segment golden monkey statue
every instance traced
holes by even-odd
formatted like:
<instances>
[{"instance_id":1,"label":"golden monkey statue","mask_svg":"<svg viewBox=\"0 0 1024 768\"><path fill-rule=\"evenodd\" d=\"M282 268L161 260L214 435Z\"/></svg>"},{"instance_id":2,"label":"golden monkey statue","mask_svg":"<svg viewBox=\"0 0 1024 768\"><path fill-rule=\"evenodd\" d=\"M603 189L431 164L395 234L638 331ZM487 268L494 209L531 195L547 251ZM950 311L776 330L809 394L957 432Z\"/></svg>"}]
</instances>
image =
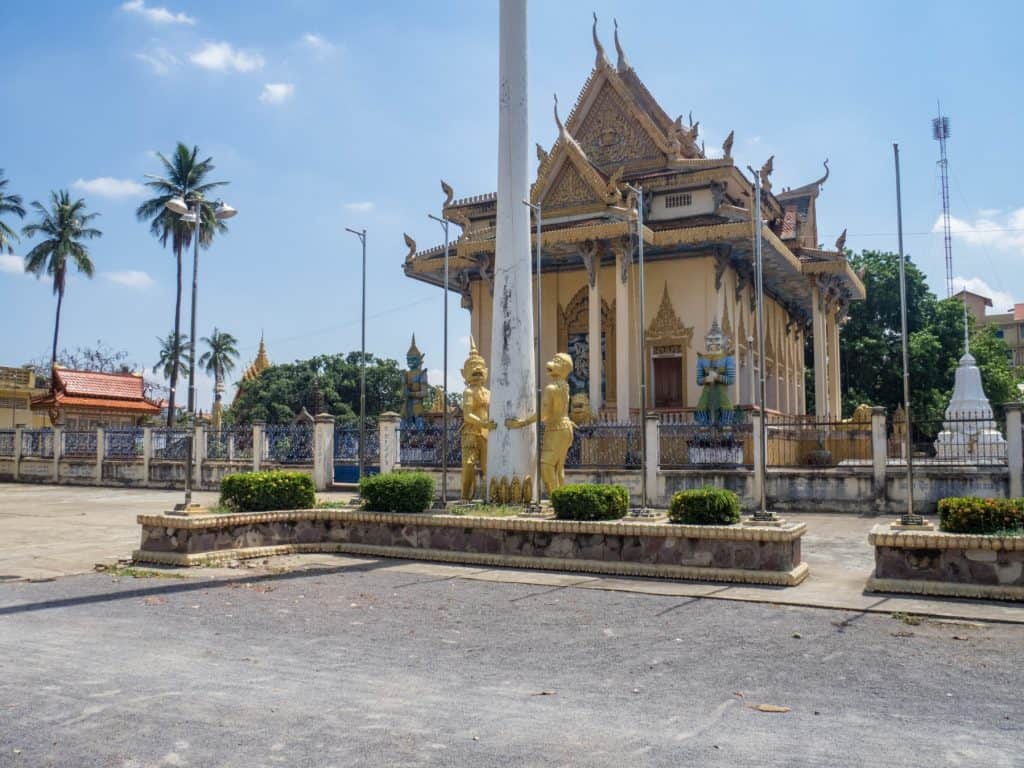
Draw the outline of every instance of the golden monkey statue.
<instances>
[{"instance_id":1,"label":"golden monkey statue","mask_svg":"<svg viewBox=\"0 0 1024 768\"><path fill-rule=\"evenodd\" d=\"M545 387L542 395L540 419L545 429L541 450L540 467L542 479L548 494L565 483L565 458L572 443L574 426L569 416L569 389L567 378L574 368L571 357L565 353L558 353L545 365L552 381ZM513 418L506 419L505 425L509 428L522 428L537 421L537 413L521 419Z\"/></svg>"},{"instance_id":2,"label":"golden monkey statue","mask_svg":"<svg viewBox=\"0 0 1024 768\"><path fill-rule=\"evenodd\" d=\"M488 371L484 360L479 354L472 336L470 342L470 352L461 371L466 385L463 397L463 424L461 434L462 458L461 499L468 501L473 499L476 489L476 476L478 468L486 478L487 464L487 448L489 431L497 426L489 417L490 392L485 385Z\"/></svg>"}]
</instances>

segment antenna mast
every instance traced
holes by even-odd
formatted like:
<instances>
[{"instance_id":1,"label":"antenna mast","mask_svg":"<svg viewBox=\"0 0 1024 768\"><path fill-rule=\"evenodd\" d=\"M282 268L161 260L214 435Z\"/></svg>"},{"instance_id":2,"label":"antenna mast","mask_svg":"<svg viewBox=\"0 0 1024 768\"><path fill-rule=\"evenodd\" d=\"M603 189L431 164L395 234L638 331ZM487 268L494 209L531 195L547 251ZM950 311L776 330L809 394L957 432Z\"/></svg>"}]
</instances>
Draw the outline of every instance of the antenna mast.
<instances>
[{"instance_id":1,"label":"antenna mast","mask_svg":"<svg viewBox=\"0 0 1024 768\"><path fill-rule=\"evenodd\" d=\"M943 212L944 241L947 297L951 297L953 293L953 277L951 231L950 202L948 178L948 165L946 141L950 135L950 125L948 117L942 116L940 104L938 110L938 116L932 120L933 138L939 142L940 150L940 159L938 163L941 179L941 192Z\"/></svg>"}]
</instances>

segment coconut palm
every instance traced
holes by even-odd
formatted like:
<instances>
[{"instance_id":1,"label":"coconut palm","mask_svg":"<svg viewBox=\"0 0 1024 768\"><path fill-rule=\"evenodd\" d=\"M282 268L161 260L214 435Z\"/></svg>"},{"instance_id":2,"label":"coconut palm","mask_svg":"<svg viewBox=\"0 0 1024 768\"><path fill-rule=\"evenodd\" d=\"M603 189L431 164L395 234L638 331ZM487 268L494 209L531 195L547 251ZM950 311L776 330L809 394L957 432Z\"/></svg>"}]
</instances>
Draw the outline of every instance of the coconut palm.
<instances>
[{"instance_id":1,"label":"coconut palm","mask_svg":"<svg viewBox=\"0 0 1024 768\"><path fill-rule=\"evenodd\" d=\"M161 373L165 379L170 380L175 370L191 363L191 356L188 335L177 336L173 331L164 338L157 337L160 348L159 359L152 369L154 373ZM170 394L173 398L173 388Z\"/></svg>"},{"instance_id":2,"label":"coconut palm","mask_svg":"<svg viewBox=\"0 0 1024 768\"><path fill-rule=\"evenodd\" d=\"M208 374L214 375L215 385L214 389L215 397L215 404L219 404L222 399L223 382L225 375L233 370L239 355L237 348L237 339L231 334L214 327L211 337L202 337L201 341L207 346L208 350L199 358L198 362Z\"/></svg>"},{"instance_id":3,"label":"coconut palm","mask_svg":"<svg viewBox=\"0 0 1024 768\"><path fill-rule=\"evenodd\" d=\"M62 303L64 297L69 261L80 272L91 278L94 273L94 267L86 247L82 241L102 237L101 230L88 226L99 214L86 212L84 199L71 200L67 190L52 192L49 209L36 200L30 205L40 219L23 227L22 234L29 238L41 233L47 238L35 246L25 255L25 271L40 277L45 273L53 279L53 292L58 296L51 359L51 369L56 362Z\"/></svg>"},{"instance_id":4,"label":"coconut palm","mask_svg":"<svg viewBox=\"0 0 1024 768\"><path fill-rule=\"evenodd\" d=\"M173 335L180 340L180 331L182 292L182 253L191 245L195 230L193 223L182 221L181 217L166 208L166 203L173 198L181 198L191 208L196 202L200 202L201 218L199 244L208 247L215 233L227 232L227 227L215 216L212 202L208 200L209 192L229 182L207 182L206 178L215 168L210 157L200 160L198 146L189 150L185 144L179 142L170 158L156 153L163 167L164 176L147 174L147 184L157 195L142 203L135 212L139 221L150 221L150 232L165 246L170 243L177 262L177 279ZM169 395L168 426L173 426L175 417L175 393L179 370L179 356L175 356L169 378Z\"/></svg>"},{"instance_id":5,"label":"coconut palm","mask_svg":"<svg viewBox=\"0 0 1024 768\"><path fill-rule=\"evenodd\" d=\"M7 214L13 214L20 218L24 218L26 212L22 204L22 198L18 195L6 193L5 189L9 182L4 176L4 171L0 168L0 217ZM11 241L19 240L18 236L15 231L0 218L0 254L5 250L12 254Z\"/></svg>"}]
</instances>

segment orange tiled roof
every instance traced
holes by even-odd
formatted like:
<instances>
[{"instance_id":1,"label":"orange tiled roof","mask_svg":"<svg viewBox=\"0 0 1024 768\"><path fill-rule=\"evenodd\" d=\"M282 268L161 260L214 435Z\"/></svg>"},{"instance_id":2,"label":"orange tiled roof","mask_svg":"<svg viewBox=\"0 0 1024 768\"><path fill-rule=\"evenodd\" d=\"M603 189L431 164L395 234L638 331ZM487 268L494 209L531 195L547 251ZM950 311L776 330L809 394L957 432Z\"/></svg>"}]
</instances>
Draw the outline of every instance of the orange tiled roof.
<instances>
[{"instance_id":1,"label":"orange tiled roof","mask_svg":"<svg viewBox=\"0 0 1024 768\"><path fill-rule=\"evenodd\" d=\"M99 397L135 400L144 400L143 377L137 374L122 374L104 373L55 368L54 389L70 396Z\"/></svg>"},{"instance_id":2,"label":"orange tiled roof","mask_svg":"<svg viewBox=\"0 0 1024 768\"><path fill-rule=\"evenodd\" d=\"M54 405L58 407L87 408L94 408L106 410L129 411L152 414L157 414L161 411L159 406L145 399L135 400L66 396L62 392L33 399L32 406L37 409Z\"/></svg>"}]
</instances>

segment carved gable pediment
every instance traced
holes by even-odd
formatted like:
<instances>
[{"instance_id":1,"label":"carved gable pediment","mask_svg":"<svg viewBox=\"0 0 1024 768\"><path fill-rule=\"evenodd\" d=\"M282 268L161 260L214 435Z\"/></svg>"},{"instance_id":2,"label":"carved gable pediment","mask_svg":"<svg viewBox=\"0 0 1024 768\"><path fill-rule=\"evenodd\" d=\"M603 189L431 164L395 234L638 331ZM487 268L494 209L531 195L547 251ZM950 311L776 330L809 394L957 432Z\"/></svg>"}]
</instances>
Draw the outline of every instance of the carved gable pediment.
<instances>
[{"instance_id":1,"label":"carved gable pediment","mask_svg":"<svg viewBox=\"0 0 1024 768\"><path fill-rule=\"evenodd\" d=\"M543 197L543 204L546 209L574 208L594 204L603 204L592 185L586 180L572 162L564 162L551 185Z\"/></svg>"},{"instance_id":2,"label":"carved gable pediment","mask_svg":"<svg viewBox=\"0 0 1024 768\"><path fill-rule=\"evenodd\" d=\"M693 333L693 328L685 326L674 309L669 294L666 280L664 287L663 294L658 311L648 327L646 335L648 343L660 341L675 341L682 344L683 349L689 348Z\"/></svg>"},{"instance_id":3,"label":"carved gable pediment","mask_svg":"<svg viewBox=\"0 0 1024 768\"><path fill-rule=\"evenodd\" d=\"M663 162L666 156L645 129L626 101L607 80L580 122L575 134L578 141L593 163L603 169L638 163Z\"/></svg>"}]
</instances>

